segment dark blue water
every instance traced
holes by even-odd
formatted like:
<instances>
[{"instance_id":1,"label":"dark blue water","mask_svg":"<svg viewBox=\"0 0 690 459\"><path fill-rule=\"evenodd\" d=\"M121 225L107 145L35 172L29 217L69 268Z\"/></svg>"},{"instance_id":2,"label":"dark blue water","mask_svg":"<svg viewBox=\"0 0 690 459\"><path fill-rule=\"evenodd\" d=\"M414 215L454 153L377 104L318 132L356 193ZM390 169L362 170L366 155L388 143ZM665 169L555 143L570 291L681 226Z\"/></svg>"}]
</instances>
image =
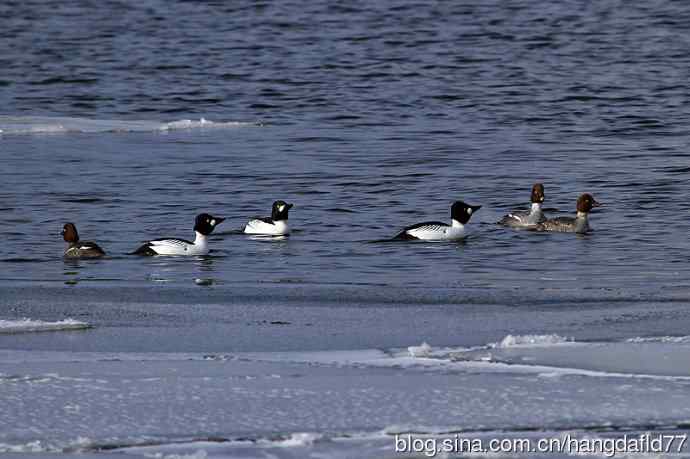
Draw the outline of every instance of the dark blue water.
<instances>
[{"instance_id":1,"label":"dark blue water","mask_svg":"<svg viewBox=\"0 0 690 459\"><path fill-rule=\"evenodd\" d=\"M407 288L455 288L457 303L476 295L465 288L485 289L502 302L538 300L588 297L596 300L656 298L687 291L690 281L688 110L690 45L686 28L690 9L680 2L484 2L480 4L404 2L292 3L218 2L72 3L21 1L0 5L0 165L3 185L0 191L0 278L3 285L52 285L61 292L83 285L145 287L166 285L198 290L198 284L227 288L273 283L310 286L354 284L375 296L385 291L392 302L405 300ZM514 233L494 225L508 210L528 207L530 186L542 180L552 215L572 213L579 193L589 192L606 205L591 216L590 235ZM212 255L203 259L142 259L125 255L145 239L164 236L191 238L194 215L206 211L228 218L211 239ZM401 227L422 220L448 220L450 204L459 198L483 206L469 224L473 234L463 243L401 244L368 242L391 236ZM235 233L251 215L268 214L275 198L296 203L289 219L296 232L285 241L256 241ZM60 229L65 221L75 221L83 239L98 241L111 256L97 261L63 262Z\"/></svg>"}]
</instances>

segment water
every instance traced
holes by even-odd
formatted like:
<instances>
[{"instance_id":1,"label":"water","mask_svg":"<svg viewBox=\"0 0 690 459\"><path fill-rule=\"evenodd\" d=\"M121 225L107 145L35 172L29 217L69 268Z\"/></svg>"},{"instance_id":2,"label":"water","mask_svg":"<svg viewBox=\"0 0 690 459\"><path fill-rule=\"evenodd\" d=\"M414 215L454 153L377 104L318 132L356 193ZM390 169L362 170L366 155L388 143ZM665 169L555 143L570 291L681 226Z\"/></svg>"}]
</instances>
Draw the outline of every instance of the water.
<instances>
[{"instance_id":1,"label":"water","mask_svg":"<svg viewBox=\"0 0 690 459\"><path fill-rule=\"evenodd\" d=\"M190 441L189 451L232 457L261 457L265 447L279 457L393 457L391 434L401 424L414 432L468 431L510 437L523 430L590 430L605 436L606 427L687 431L687 368L677 364L688 357L690 251L688 120L689 9L677 2L483 2L479 5L395 1L350 3L154 2L141 4L114 2L86 5L47 1L4 2L0 7L0 237L0 320L10 321L0 327L0 388L7 388L3 422L20 427L0 431L0 452L99 452L104 446L154 444L154 452L177 452L171 445ZM531 184L544 182L549 215L573 214L578 194L589 191L604 205L591 215L592 234L538 234L505 230L495 224L507 211L528 208ZM211 237L211 256L189 259L128 257L143 240L167 235L191 239L194 216L203 211L228 218ZM471 236L461 243L376 243L415 221L448 220L450 205L457 199L484 206L470 221ZM295 203L289 218L295 233L285 240L256 240L237 233L250 216L268 215L276 198ZM60 231L65 221L75 222L83 239L97 241L110 255L102 260L63 261ZM142 394L149 381L163 396L145 409L99 397L102 388L124 395L130 390L124 377ZM533 350L506 355L486 350L507 336L563 337L567 345L539 337ZM285 391L304 403L279 405L284 417L268 415L272 391ZM434 355L401 362L405 348L429 341ZM41 412L37 404L60 409L69 397L84 419ZM89 329L15 333L27 320L32 330L61 328L60 321L83 321ZM630 394L649 395L654 383L678 398L641 403ZM473 406L459 405L456 391L488 386ZM601 391L629 408L614 409L582 392ZM240 398L221 398L222 390L251 392L256 409ZM393 360L380 365L362 357L376 348ZM416 388L421 384L449 403L443 409ZM178 393L175 421L166 421L167 405ZM212 436L228 440L216 449L198 441ZM325 395L331 389L354 408L347 409ZM251 377L267 378L267 386L253 393ZM247 418L235 425L223 413L239 411ZM568 394L552 392L552 371ZM197 421L182 414L199 402ZM364 379L357 391L338 381ZM437 369L415 370L430 358ZM504 391L509 410L494 400ZM356 436L355 446L337 440ZM553 401L563 398L581 411ZM419 404L402 407L414 395ZM332 415L316 416L327 405ZM155 361L143 374L138 366ZM252 445L232 443L250 437Z\"/></svg>"}]
</instances>

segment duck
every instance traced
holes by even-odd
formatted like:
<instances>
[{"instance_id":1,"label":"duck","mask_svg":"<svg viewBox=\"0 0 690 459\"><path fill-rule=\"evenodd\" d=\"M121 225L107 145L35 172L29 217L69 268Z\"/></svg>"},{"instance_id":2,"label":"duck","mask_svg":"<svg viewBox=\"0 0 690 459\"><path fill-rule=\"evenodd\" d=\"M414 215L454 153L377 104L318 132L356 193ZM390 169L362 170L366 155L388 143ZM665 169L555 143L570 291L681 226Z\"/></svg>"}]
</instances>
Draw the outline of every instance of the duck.
<instances>
[{"instance_id":1,"label":"duck","mask_svg":"<svg viewBox=\"0 0 690 459\"><path fill-rule=\"evenodd\" d=\"M418 223L407 227L403 229L392 238L394 240L413 240L436 241L450 241L463 239L467 233L465 227L473 214L481 208L481 205L475 206L467 204L462 201L456 201L452 204L451 211L451 224L435 221Z\"/></svg>"},{"instance_id":2,"label":"duck","mask_svg":"<svg viewBox=\"0 0 690 459\"><path fill-rule=\"evenodd\" d=\"M67 242L67 247L64 253L64 257L69 258L95 258L105 256L106 254L104 250L94 242L88 241L80 241L77 229L75 224L70 222L65 224L61 233L65 242Z\"/></svg>"},{"instance_id":3,"label":"duck","mask_svg":"<svg viewBox=\"0 0 690 459\"><path fill-rule=\"evenodd\" d=\"M545 198L544 191L544 187L542 183L535 183L532 188L531 197L531 207L529 211L512 212L504 216L498 223L500 225L516 229L520 229L532 227L547 220L542 210L542 206Z\"/></svg>"},{"instance_id":4,"label":"duck","mask_svg":"<svg viewBox=\"0 0 690 459\"><path fill-rule=\"evenodd\" d=\"M207 237L213 232L214 228L225 220L225 218L213 216L207 213L203 213L196 216L194 228L195 234L195 240L192 242L187 240L175 238L164 238L147 241L132 253L135 255L154 256L159 255L171 255L190 256L207 255L209 252Z\"/></svg>"},{"instance_id":5,"label":"duck","mask_svg":"<svg viewBox=\"0 0 690 459\"><path fill-rule=\"evenodd\" d=\"M576 207L577 212L575 217L559 217L547 220L535 226L535 231L562 232L570 232L583 234L589 232L591 229L588 216L592 208L601 206L602 204L596 201L592 195L588 193L584 193L578 198Z\"/></svg>"},{"instance_id":6,"label":"duck","mask_svg":"<svg viewBox=\"0 0 690 459\"><path fill-rule=\"evenodd\" d=\"M276 200L272 206L272 213L270 217L257 217L250 219L243 230L245 234L278 236L289 235L290 229L288 222L288 214L293 205L282 200Z\"/></svg>"}]
</instances>

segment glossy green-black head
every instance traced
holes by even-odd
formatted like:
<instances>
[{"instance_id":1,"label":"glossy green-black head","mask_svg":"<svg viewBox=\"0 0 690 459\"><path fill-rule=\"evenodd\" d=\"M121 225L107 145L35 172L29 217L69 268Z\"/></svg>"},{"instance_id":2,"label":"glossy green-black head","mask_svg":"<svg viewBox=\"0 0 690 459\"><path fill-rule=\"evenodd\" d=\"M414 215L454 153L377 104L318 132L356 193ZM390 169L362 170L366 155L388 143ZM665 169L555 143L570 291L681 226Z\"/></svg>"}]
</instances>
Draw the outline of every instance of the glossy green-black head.
<instances>
[{"instance_id":1,"label":"glossy green-black head","mask_svg":"<svg viewBox=\"0 0 690 459\"><path fill-rule=\"evenodd\" d=\"M473 206L466 203L462 201L457 201L452 205L451 212L451 218L465 225L470 219L473 214L481 208L481 205L477 206Z\"/></svg>"},{"instance_id":2,"label":"glossy green-black head","mask_svg":"<svg viewBox=\"0 0 690 459\"><path fill-rule=\"evenodd\" d=\"M275 221L288 220L288 215L289 211L293 206L293 204L286 203L285 201L279 200L273 203L272 209L272 213L271 218Z\"/></svg>"},{"instance_id":3,"label":"glossy green-black head","mask_svg":"<svg viewBox=\"0 0 690 459\"><path fill-rule=\"evenodd\" d=\"M206 213L201 214L197 215L195 222L194 230L198 232L203 235L208 235L212 233L215 227L225 220L225 218L219 217L215 217L211 215Z\"/></svg>"}]
</instances>

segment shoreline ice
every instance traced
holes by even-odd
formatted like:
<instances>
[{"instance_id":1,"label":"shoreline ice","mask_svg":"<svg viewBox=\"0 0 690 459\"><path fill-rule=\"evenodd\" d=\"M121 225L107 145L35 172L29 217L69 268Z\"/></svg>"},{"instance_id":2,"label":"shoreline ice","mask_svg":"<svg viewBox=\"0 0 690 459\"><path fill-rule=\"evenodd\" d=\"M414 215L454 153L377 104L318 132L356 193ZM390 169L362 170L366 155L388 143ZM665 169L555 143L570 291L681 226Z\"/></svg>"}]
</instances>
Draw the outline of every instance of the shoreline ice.
<instances>
[{"instance_id":1,"label":"shoreline ice","mask_svg":"<svg viewBox=\"0 0 690 459\"><path fill-rule=\"evenodd\" d=\"M93 326L85 322L76 320L69 318L52 322L26 318L17 320L0 320L0 334L12 334L38 332L47 332L64 331L83 330L91 328Z\"/></svg>"}]
</instances>

